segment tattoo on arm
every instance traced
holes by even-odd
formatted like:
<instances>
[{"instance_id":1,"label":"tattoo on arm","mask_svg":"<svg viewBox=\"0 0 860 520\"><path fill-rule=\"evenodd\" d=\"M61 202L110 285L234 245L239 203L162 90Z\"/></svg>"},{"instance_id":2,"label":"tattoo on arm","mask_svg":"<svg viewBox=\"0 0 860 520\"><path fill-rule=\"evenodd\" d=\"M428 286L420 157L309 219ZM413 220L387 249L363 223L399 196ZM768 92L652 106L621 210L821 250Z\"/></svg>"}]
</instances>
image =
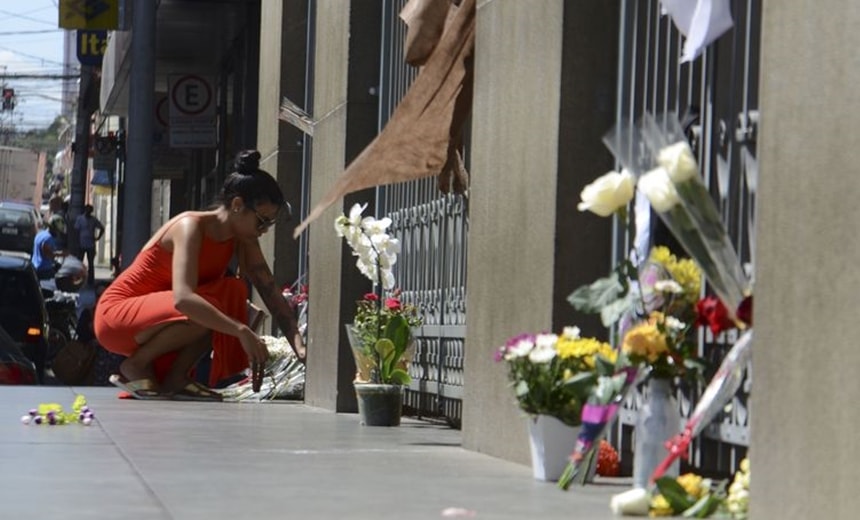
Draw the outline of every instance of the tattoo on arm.
<instances>
[{"instance_id":1,"label":"tattoo on arm","mask_svg":"<svg viewBox=\"0 0 860 520\"><path fill-rule=\"evenodd\" d=\"M295 313L283 297L266 262L260 262L248 266L247 270L247 274L252 283L257 290L266 306L272 315L282 333L286 334L288 338L293 336L297 331L297 326Z\"/></svg>"}]
</instances>

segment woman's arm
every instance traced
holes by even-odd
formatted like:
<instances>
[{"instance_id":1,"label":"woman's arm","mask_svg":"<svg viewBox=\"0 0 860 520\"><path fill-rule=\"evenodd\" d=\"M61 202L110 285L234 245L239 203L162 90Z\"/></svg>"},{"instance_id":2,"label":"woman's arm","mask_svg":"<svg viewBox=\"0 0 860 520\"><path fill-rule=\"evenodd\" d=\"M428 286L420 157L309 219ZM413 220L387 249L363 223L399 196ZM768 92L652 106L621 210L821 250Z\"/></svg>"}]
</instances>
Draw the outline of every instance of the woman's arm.
<instances>
[{"instance_id":1,"label":"woman's arm","mask_svg":"<svg viewBox=\"0 0 860 520\"><path fill-rule=\"evenodd\" d=\"M172 275L172 285L175 308L190 319L206 328L237 337L252 362L264 362L269 354L265 345L247 325L231 318L223 313L196 292L198 277L198 263L203 234L199 223L196 219L185 218L175 223L170 233L173 246Z\"/></svg>"},{"instance_id":2,"label":"woman's arm","mask_svg":"<svg viewBox=\"0 0 860 520\"><path fill-rule=\"evenodd\" d=\"M276 283L267 263L257 240L251 239L240 243L239 254L240 273L247 277L255 287L267 308L280 329L285 335L299 359L304 359L307 352L298 329L296 316L294 310L286 301Z\"/></svg>"}]
</instances>

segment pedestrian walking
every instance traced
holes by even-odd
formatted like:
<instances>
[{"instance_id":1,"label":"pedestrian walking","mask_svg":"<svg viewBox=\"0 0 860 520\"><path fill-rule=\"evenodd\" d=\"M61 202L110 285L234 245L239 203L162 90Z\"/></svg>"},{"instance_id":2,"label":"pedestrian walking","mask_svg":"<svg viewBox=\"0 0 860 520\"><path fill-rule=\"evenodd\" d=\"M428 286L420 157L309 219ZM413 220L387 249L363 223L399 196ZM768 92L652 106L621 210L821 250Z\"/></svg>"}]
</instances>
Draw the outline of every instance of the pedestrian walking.
<instances>
[{"instance_id":1,"label":"pedestrian walking","mask_svg":"<svg viewBox=\"0 0 860 520\"><path fill-rule=\"evenodd\" d=\"M84 212L76 218L74 227L78 235L78 259L82 261L86 258L88 273L88 284L90 287L94 286L95 280L95 267L94 263L95 253L95 245L103 236L105 229L103 225L93 214L94 209L92 205L88 204L84 208Z\"/></svg>"}]
</instances>

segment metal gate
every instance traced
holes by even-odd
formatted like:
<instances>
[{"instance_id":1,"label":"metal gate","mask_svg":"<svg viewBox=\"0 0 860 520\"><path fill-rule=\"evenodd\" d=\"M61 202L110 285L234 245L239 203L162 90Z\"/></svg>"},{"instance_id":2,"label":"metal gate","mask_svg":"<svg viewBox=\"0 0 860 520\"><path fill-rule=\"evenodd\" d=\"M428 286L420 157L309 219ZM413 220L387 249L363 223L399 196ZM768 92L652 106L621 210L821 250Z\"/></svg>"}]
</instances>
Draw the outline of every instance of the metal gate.
<instances>
[{"instance_id":1,"label":"metal gate","mask_svg":"<svg viewBox=\"0 0 860 520\"><path fill-rule=\"evenodd\" d=\"M439 418L459 428L462 415L463 369L466 311L466 251L468 232L468 207L463 196L440 194L434 177L420 180L379 188L377 194L378 213L392 219L391 234L401 240L402 252L397 264L397 277L402 300L417 306L424 318L424 325L419 333L416 352L410 375L413 380L405 396L406 413L424 418ZM398 15L407 0L383 0L383 8L379 130L383 128L417 74L417 70L404 62L405 25Z\"/></svg>"},{"instance_id":2,"label":"metal gate","mask_svg":"<svg viewBox=\"0 0 860 520\"><path fill-rule=\"evenodd\" d=\"M621 13L619 43L617 121L634 121L646 113L677 112L688 124L690 141L702 167L705 181L713 194L742 261L747 266L754 265L754 215L757 168L756 141L761 0L730 0L734 26L692 63L678 64L684 40L668 16L662 14L659 0L620 0ZM749 369L744 384L725 413L713 422L691 448L689 464L704 474L726 474L735 470L740 459L745 456L749 438L749 414L748 401L751 377ZM625 467L629 464L632 428L642 399L641 393L629 398L620 416L620 424L614 433L613 443L620 448ZM701 336L700 351L716 368L736 337L729 337L718 343L709 334ZM678 395L682 418L690 416L701 388L681 390Z\"/></svg>"}]
</instances>

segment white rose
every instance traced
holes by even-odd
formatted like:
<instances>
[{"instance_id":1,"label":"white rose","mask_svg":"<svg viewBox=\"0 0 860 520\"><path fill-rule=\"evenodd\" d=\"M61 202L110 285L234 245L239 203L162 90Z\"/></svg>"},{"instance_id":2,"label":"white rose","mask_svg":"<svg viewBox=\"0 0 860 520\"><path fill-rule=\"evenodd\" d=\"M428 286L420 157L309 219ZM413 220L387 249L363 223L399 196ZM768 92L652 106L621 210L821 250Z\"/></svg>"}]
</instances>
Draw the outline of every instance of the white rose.
<instances>
[{"instance_id":1,"label":"white rose","mask_svg":"<svg viewBox=\"0 0 860 520\"><path fill-rule=\"evenodd\" d=\"M686 141L680 141L672 145L662 148L658 154L657 161L659 165L666 169L672 181L677 184L687 180L698 175L698 169L697 162L691 151Z\"/></svg>"},{"instance_id":2,"label":"white rose","mask_svg":"<svg viewBox=\"0 0 860 520\"><path fill-rule=\"evenodd\" d=\"M635 179L630 172L623 170L621 173L610 171L586 186L580 194L581 201L576 208L580 211L590 211L600 216L606 217L611 215L620 208L626 205L633 198L635 183Z\"/></svg>"},{"instance_id":3,"label":"white rose","mask_svg":"<svg viewBox=\"0 0 860 520\"><path fill-rule=\"evenodd\" d=\"M647 490L640 488L635 488L611 497L610 506L611 511L616 515L645 516L649 515L651 497Z\"/></svg>"},{"instance_id":4,"label":"white rose","mask_svg":"<svg viewBox=\"0 0 860 520\"><path fill-rule=\"evenodd\" d=\"M655 211L662 213L667 211L680 203L680 198L666 170L662 167L658 167L648 172L640 177L638 183L639 190L643 192L648 199Z\"/></svg>"}]
</instances>

